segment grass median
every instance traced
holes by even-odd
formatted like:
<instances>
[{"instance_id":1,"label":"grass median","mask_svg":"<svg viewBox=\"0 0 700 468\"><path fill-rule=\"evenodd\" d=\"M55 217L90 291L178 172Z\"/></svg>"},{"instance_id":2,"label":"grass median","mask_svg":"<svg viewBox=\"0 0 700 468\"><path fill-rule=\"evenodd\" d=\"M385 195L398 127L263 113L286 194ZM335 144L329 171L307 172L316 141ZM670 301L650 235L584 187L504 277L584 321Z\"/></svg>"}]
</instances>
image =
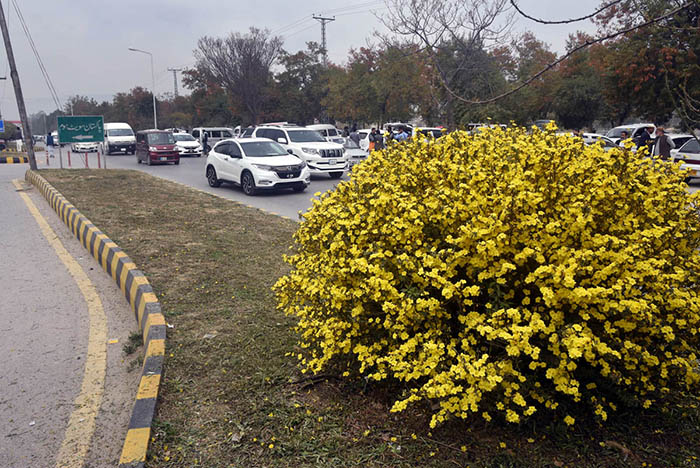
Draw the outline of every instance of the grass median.
<instances>
[{"instance_id":1,"label":"grass median","mask_svg":"<svg viewBox=\"0 0 700 468\"><path fill-rule=\"evenodd\" d=\"M700 412L686 401L662 411L620 415L607 427L578 425L574 430L532 423L521 427L454 422L430 432L427 414L418 409L399 415L388 413L392 400L389 389L361 382L346 382L331 376L311 380L301 374L296 365L297 348L292 319L278 312L270 288L288 269L281 259L290 247L297 223L136 171L112 170L45 170L40 173L122 248L147 275L162 304L169 326L164 377L147 467L459 467L486 468L509 467L587 467L630 466L681 467L700 466Z\"/></svg>"}]
</instances>

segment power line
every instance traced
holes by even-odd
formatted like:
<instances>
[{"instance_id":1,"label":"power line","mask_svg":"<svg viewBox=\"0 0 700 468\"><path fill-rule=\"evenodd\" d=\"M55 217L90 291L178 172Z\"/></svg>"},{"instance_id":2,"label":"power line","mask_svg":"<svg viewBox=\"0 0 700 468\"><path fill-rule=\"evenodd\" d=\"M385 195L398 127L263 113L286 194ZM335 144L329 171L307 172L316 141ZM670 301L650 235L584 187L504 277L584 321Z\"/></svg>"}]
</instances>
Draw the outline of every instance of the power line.
<instances>
[{"instance_id":1,"label":"power line","mask_svg":"<svg viewBox=\"0 0 700 468\"><path fill-rule=\"evenodd\" d=\"M31 35L30 31L25 21L19 6L15 0L11 0L13 6L20 22L20 24L28 40L30 47L34 54L40 69L51 95L58 110L62 109L59 96L53 84Z\"/></svg>"}]
</instances>

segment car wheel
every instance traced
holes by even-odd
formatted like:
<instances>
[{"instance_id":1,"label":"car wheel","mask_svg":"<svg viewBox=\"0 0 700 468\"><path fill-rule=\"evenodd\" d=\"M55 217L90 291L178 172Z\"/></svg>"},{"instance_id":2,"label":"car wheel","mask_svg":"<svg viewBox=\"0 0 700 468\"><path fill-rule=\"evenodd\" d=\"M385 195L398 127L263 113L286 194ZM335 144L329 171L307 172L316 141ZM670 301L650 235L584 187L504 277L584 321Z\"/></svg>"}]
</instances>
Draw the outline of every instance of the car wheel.
<instances>
[{"instance_id":1,"label":"car wheel","mask_svg":"<svg viewBox=\"0 0 700 468\"><path fill-rule=\"evenodd\" d=\"M344 172L332 172L330 173L329 174L331 179L339 179L342 177L343 173Z\"/></svg>"},{"instance_id":2,"label":"car wheel","mask_svg":"<svg viewBox=\"0 0 700 468\"><path fill-rule=\"evenodd\" d=\"M305 191L307 187L306 184L300 184L298 185L293 187L293 191L297 193L300 193Z\"/></svg>"},{"instance_id":3,"label":"car wheel","mask_svg":"<svg viewBox=\"0 0 700 468\"><path fill-rule=\"evenodd\" d=\"M243 191L246 195L251 196L255 194L256 190L254 178L250 172L243 172L241 179L241 186Z\"/></svg>"},{"instance_id":4,"label":"car wheel","mask_svg":"<svg viewBox=\"0 0 700 468\"><path fill-rule=\"evenodd\" d=\"M210 187L219 187L221 184L221 180L217 178L217 175L215 170L213 166L209 166L207 169L206 174L207 179Z\"/></svg>"}]
</instances>

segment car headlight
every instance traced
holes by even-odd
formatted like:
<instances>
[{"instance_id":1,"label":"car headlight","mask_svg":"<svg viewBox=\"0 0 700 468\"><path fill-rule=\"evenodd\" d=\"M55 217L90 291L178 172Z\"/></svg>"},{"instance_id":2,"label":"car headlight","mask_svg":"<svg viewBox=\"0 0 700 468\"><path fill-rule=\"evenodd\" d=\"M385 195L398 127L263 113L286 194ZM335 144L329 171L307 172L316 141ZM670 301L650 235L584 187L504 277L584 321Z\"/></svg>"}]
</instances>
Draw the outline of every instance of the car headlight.
<instances>
[{"instance_id":1,"label":"car headlight","mask_svg":"<svg viewBox=\"0 0 700 468\"><path fill-rule=\"evenodd\" d=\"M319 150L315 148L306 148L302 147L301 150L306 153L318 155L319 154Z\"/></svg>"},{"instance_id":2,"label":"car headlight","mask_svg":"<svg viewBox=\"0 0 700 468\"><path fill-rule=\"evenodd\" d=\"M157 147L149 146L148 150L154 152L158 150L158 148Z\"/></svg>"},{"instance_id":3,"label":"car headlight","mask_svg":"<svg viewBox=\"0 0 700 468\"><path fill-rule=\"evenodd\" d=\"M305 161L303 160L301 160L299 164L299 165L301 168L302 169L306 167L307 167L307 165Z\"/></svg>"},{"instance_id":4,"label":"car headlight","mask_svg":"<svg viewBox=\"0 0 700 468\"><path fill-rule=\"evenodd\" d=\"M274 170L274 166L267 165L261 164L251 164L255 167L262 170L267 171L272 171Z\"/></svg>"}]
</instances>

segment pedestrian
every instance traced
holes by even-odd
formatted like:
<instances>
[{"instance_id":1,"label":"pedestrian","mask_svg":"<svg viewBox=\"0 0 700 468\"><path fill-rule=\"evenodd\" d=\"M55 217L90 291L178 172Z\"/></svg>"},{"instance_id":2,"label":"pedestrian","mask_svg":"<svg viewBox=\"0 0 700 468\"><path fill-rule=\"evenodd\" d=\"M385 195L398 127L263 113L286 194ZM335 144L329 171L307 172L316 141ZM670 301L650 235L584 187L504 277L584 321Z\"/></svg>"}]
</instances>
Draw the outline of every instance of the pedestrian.
<instances>
[{"instance_id":1,"label":"pedestrian","mask_svg":"<svg viewBox=\"0 0 700 468\"><path fill-rule=\"evenodd\" d=\"M384 149L384 139L380 131L376 129L374 136L374 150L376 151Z\"/></svg>"},{"instance_id":2,"label":"pedestrian","mask_svg":"<svg viewBox=\"0 0 700 468\"><path fill-rule=\"evenodd\" d=\"M374 151L375 145L375 138L376 128L371 128L371 130L368 136L369 144L369 152L370 152Z\"/></svg>"},{"instance_id":3,"label":"pedestrian","mask_svg":"<svg viewBox=\"0 0 700 468\"><path fill-rule=\"evenodd\" d=\"M55 144L53 136L50 132L46 137L46 144L50 157L53 158L54 156L54 144Z\"/></svg>"},{"instance_id":4,"label":"pedestrian","mask_svg":"<svg viewBox=\"0 0 700 468\"><path fill-rule=\"evenodd\" d=\"M620 141L621 142L626 140L629 138L629 134L628 132L623 130L622 132L621 130Z\"/></svg>"},{"instance_id":5,"label":"pedestrian","mask_svg":"<svg viewBox=\"0 0 700 468\"><path fill-rule=\"evenodd\" d=\"M659 156L662 160L666 160L670 159L671 151L673 149L675 149L675 144L669 136L665 134L665 129L662 127L657 127L655 132L656 138L654 142L652 155Z\"/></svg>"},{"instance_id":6,"label":"pedestrian","mask_svg":"<svg viewBox=\"0 0 700 468\"><path fill-rule=\"evenodd\" d=\"M208 134L205 130L205 132L202 132L202 142L201 142L203 150L205 155L208 155L209 151L208 140Z\"/></svg>"},{"instance_id":7,"label":"pedestrian","mask_svg":"<svg viewBox=\"0 0 700 468\"><path fill-rule=\"evenodd\" d=\"M399 131L395 136L395 140L398 142L402 142L408 139L409 137L408 133L406 132L405 127L401 126L403 127L399 127Z\"/></svg>"},{"instance_id":8,"label":"pedestrian","mask_svg":"<svg viewBox=\"0 0 700 468\"><path fill-rule=\"evenodd\" d=\"M356 129L352 129L354 130L349 134L348 138L353 141L359 146L360 138L360 136Z\"/></svg>"},{"instance_id":9,"label":"pedestrian","mask_svg":"<svg viewBox=\"0 0 700 468\"><path fill-rule=\"evenodd\" d=\"M385 139L385 143L387 147L394 139L394 135L392 127L388 124L386 128Z\"/></svg>"},{"instance_id":10,"label":"pedestrian","mask_svg":"<svg viewBox=\"0 0 700 468\"><path fill-rule=\"evenodd\" d=\"M351 133L353 132L357 132L358 128L357 130L357 124L355 123L354 122L351 129Z\"/></svg>"},{"instance_id":11,"label":"pedestrian","mask_svg":"<svg viewBox=\"0 0 700 468\"><path fill-rule=\"evenodd\" d=\"M345 126L343 130L343 132L342 136L345 137L349 137L350 131L348 126Z\"/></svg>"},{"instance_id":12,"label":"pedestrian","mask_svg":"<svg viewBox=\"0 0 700 468\"><path fill-rule=\"evenodd\" d=\"M642 149L645 145L646 146L650 154L652 150L653 140L649 132L653 129L650 127L645 127L637 138L635 142L638 149Z\"/></svg>"}]
</instances>

